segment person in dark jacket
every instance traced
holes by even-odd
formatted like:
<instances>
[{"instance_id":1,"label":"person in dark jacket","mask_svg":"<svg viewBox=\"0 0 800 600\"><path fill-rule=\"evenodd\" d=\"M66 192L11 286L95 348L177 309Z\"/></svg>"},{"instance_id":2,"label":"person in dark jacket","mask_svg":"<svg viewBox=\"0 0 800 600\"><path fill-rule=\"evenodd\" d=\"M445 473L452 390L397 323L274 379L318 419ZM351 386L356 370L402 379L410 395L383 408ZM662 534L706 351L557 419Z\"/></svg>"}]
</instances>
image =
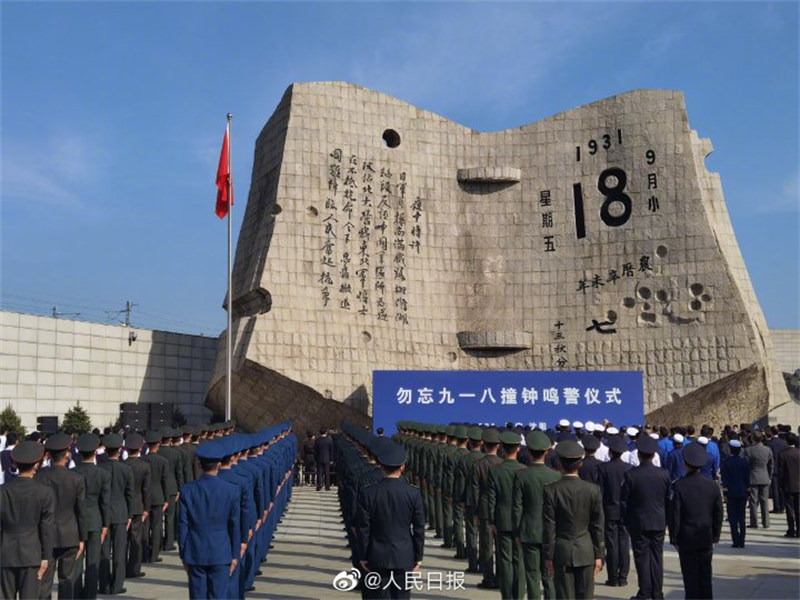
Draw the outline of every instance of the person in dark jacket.
<instances>
[{"instance_id":1,"label":"person in dark jacket","mask_svg":"<svg viewBox=\"0 0 800 600\"><path fill-rule=\"evenodd\" d=\"M53 560L42 578L39 598L48 600L51 596L56 569L58 573L58 597L63 600L77 597L79 591L76 587L77 561L83 552L87 535L84 509L86 492L84 479L80 474L66 468L70 455L69 450L72 440L68 434L58 433L48 437L45 447L51 460L51 466L39 469L34 479L52 488L55 498L55 534L53 554Z\"/></svg>"},{"instance_id":2,"label":"person in dark jacket","mask_svg":"<svg viewBox=\"0 0 800 600\"><path fill-rule=\"evenodd\" d=\"M766 429L767 440L764 444L773 452L773 469L769 494L772 499L772 514L783 514L785 507L785 501L779 481L778 472L778 460L782 451L789 447L786 440L779 436L779 428L774 426Z\"/></svg>"},{"instance_id":3,"label":"person in dark jacket","mask_svg":"<svg viewBox=\"0 0 800 600\"><path fill-rule=\"evenodd\" d=\"M673 449L667 454L666 469L672 483L673 482L685 476L686 472L683 456L684 435L677 433L673 435Z\"/></svg>"},{"instance_id":4,"label":"person in dark jacket","mask_svg":"<svg viewBox=\"0 0 800 600\"><path fill-rule=\"evenodd\" d=\"M328 430L320 426L319 436L314 442L314 460L317 466L317 491L321 490L324 485L326 490L331 489L331 463L333 452L333 442L328 434Z\"/></svg>"},{"instance_id":5,"label":"person in dark jacket","mask_svg":"<svg viewBox=\"0 0 800 600\"><path fill-rule=\"evenodd\" d=\"M686 476L674 483L670 512L669 534L670 542L678 552L685 591L687 599L713 599L712 572L712 561L714 545L719 542L723 517L723 504L718 484L700 475L700 469L708 462L705 447L692 443L684 450L684 458L688 471Z\"/></svg>"},{"instance_id":6,"label":"person in dark jacket","mask_svg":"<svg viewBox=\"0 0 800 600\"><path fill-rule=\"evenodd\" d=\"M137 578L145 575L141 571L143 553L143 530L150 525L147 520L151 505L151 487L152 471L149 463L144 461L140 456L141 448L144 443L143 437L136 433L126 435L125 446L128 452L128 459L123 463L131 468L133 476L132 516L128 539L128 546L126 572L127 578Z\"/></svg>"},{"instance_id":7,"label":"person in dark jacket","mask_svg":"<svg viewBox=\"0 0 800 600\"><path fill-rule=\"evenodd\" d=\"M663 545L667 521L667 511L670 489L669 475L663 470L653 465L652 460L658 449L657 441L647 436L640 436L637 442L637 447L640 465L625 473L621 497L621 508L625 524L630 534L639 588L635 598L659 599L663 597ZM706 448L700 447L704 453Z\"/></svg>"},{"instance_id":8,"label":"person in dark jacket","mask_svg":"<svg viewBox=\"0 0 800 600\"><path fill-rule=\"evenodd\" d=\"M634 467L620 459L627 449L625 442L620 436L614 436L609 441L609 462L603 463L599 469L600 481L603 497L604 523L605 521L604 534L606 549L606 568L608 575L606 586L626 586L630 567L630 540L624 521L621 502L622 486L627 472Z\"/></svg>"},{"instance_id":9,"label":"person in dark jacket","mask_svg":"<svg viewBox=\"0 0 800 600\"><path fill-rule=\"evenodd\" d=\"M384 475L383 479L362 489L359 493L356 522L358 553L362 570L377 573L381 580L381 598L411 598L410 591L406 585L406 572L417 571L422 567L425 533L425 519L422 497L418 489L408 484L402 477L405 468L406 452L403 446L390 441L381 446L377 453Z\"/></svg>"},{"instance_id":10,"label":"person in dark jacket","mask_svg":"<svg viewBox=\"0 0 800 600\"><path fill-rule=\"evenodd\" d=\"M315 439L314 435L311 431L307 431L306 438L303 444L303 460L304 482L306 486L315 484L316 480L315 446Z\"/></svg>"},{"instance_id":11,"label":"person in dark jacket","mask_svg":"<svg viewBox=\"0 0 800 600\"><path fill-rule=\"evenodd\" d=\"M76 446L81 455L81 460L74 469L84 477L86 492L86 501L84 513L87 520L87 537L83 558L80 562L78 579L81 591L80 597L87 600L97 598L101 546L107 535L111 516L111 478L109 473L95 464L95 458L100 439L96 434L83 434L77 439Z\"/></svg>"},{"instance_id":12,"label":"person in dark jacket","mask_svg":"<svg viewBox=\"0 0 800 600\"><path fill-rule=\"evenodd\" d=\"M131 526L134 488L134 477L132 468L120 461L120 450L124 442L120 435L112 433L104 436L107 460L99 465L99 469L104 469L111 475L111 507L110 530L104 541L101 549L100 576L99 584L101 593L114 595L127 592L123 586L126 572L127 554L127 532Z\"/></svg>"},{"instance_id":13,"label":"person in dark jacket","mask_svg":"<svg viewBox=\"0 0 800 600\"><path fill-rule=\"evenodd\" d=\"M586 454L582 462L582 465L579 470L579 476L582 480L599 485L600 481L599 468L603 463L595 457L595 453L600 445L600 441L592 435L585 435L581 441Z\"/></svg>"},{"instance_id":14,"label":"person in dark jacket","mask_svg":"<svg viewBox=\"0 0 800 600\"><path fill-rule=\"evenodd\" d=\"M779 456L778 463L779 480L785 500L787 524L787 531L783 537L800 537L800 447L800 439L795 433L789 433L786 440L790 445L787 449L783 450Z\"/></svg>"},{"instance_id":15,"label":"person in dark jacket","mask_svg":"<svg viewBox=\"0 0 800 600\"><path fill-rule=\"evenodd\" d=\"M769 515L768 504L769 486L771 482L773 469L773 455L771 450L762 444L763 437L760 432L754 432L753 437L753 444L745 450L745 457L748 461L750 466L750 490L749 505L750 519L749 528L757 528L757 510L760 506L762 527L769 528Z\"/></svg>"},{"instance_id":16,"label":"person in dark jacket","mask_svg":"<svg viewBox=\"0 0 800 600\"><path fill-rule=\"evenodd\" d=\"M749 496L750 480L750 470L748 462L741 455L742 445L739 440L733 439L728 444L731 455L722 463L721 472L723 490L726 499L729 524L734 548L744 548L745 544L746 504Z\"/></svg>"},{"instance_id":17,"label":"person in dark jacket","mask_svg":"<svg viewBox=\"0 0 800 600\"><path fill-rule=\"evenodd\" d=\"M169 465L167 480L167 507L164 511L164 533L162 550L166 552L175 550L176 529L177 521L177 506L181 487L184 485L183 455L173 444L173 428L166 427L161 429L161 445L159 454L168 461Z\"/></svg>"},{"instance_id":18,"label":"person in dark jacket","mask_svg":"<svg viewBox=\"0 0 800 600\"><path fill-rule=\"evenodd\" d=\"M148 431L145 439L148 446L148 454L142 459L149 464L151 471L151 501L148 520L150 525L144 529L143 541L144 553L143 563L156 563L164 561L160 557L163 536L164 512L168 507L170 485L175 486L174 477L171 472L169 462L160 455L161 434L156 431Z\"/></svg>"},{"instance_id":19,"label":"person in dark jacket","mask_svg":"<svg viewBox=\"0 0 800 600\"><path fill-rule=\"evenodd\" d=\"M2 561L0 572L0 588L3 598L12 599L18 596L24 599L39 598L41 580L52 560L56 533L54 517L55 498L52 487L33 480L45 449L36 442L26 441L16 445L9 454L19 475L0 487L0 554Z\"/></svg>"}]
</instances>

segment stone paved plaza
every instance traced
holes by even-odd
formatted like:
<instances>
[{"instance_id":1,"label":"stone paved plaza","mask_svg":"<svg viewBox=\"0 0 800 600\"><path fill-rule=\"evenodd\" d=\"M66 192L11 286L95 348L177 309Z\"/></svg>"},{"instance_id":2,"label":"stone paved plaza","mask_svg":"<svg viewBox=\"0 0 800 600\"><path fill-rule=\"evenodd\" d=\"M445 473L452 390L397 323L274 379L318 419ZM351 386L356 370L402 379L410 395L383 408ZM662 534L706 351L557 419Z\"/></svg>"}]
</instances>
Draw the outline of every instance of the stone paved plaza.
<instances>
[{"instance_id":1,"label":"stone paved plaza","mask_svg":"<svg viewBox=\"0 0 800 600\"><path fill-rule=\"evenodd\" d=\"M357 592L341 592L333 589L332 581L337 574L350 566L335 491L317 493L312 487L295 488L294 499L276 537L275 548L270 552L264 574L256 579L255 591L248 594L246 598L261 599L341 598L353 600L358 597ZM726 522L722 540L714 558L714 592L717 599L740 598L776 599L800 597L800 540L783 538L785 523L783 515L772 515L773 521L770 530L748 530L746 549L733 551ZM163 553L164 562L157 565L144 565L145 578L125 582L128 593L120 598L157 600L188 597L186 577L176 552ZM453 551L439 548L440 541L429 537L426 541L423 581L428 579L427 572L440 571L445 579L448 572L460 571L466 565L451 558ZM441 590L427 590L413 594L413 598L450 598L499 599L499 592L479 590L475 586L479 579L478 575L464 574L464 590L447 590L444 583ZM669 599L679 599L684 597L677 556L669 545L665 553L665 596ZM595 597L601 599L626 599L636 593L634 565L627 588L609 588L599 584L595 589ZM604 571L597 580L605 581Z\"/></svg>"}]
</instances>

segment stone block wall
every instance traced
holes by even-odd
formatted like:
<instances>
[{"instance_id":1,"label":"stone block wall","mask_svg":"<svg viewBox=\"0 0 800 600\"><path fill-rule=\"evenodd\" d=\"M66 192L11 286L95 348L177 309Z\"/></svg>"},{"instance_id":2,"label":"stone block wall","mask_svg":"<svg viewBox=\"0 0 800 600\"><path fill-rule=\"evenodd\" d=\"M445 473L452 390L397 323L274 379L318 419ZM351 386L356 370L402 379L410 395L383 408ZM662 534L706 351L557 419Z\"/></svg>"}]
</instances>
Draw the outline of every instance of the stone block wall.
<instances>
[{"instance_id":1,"label":"stone block wall","mask_svg":"<svg viewBox=\"0 0 800 600\"><path fill-rule=\"evenodd\" d=\"M79 400L88 412L94 425L101 428L115 421L124 402L169 402L180 408L190 423L208 419L211 414L204 403L217 346L216 338L126 327L0 311L0 409L10 402L29 431L36 428L36 416L53 415L60 417Z\"/></svg>"}]
</instances>

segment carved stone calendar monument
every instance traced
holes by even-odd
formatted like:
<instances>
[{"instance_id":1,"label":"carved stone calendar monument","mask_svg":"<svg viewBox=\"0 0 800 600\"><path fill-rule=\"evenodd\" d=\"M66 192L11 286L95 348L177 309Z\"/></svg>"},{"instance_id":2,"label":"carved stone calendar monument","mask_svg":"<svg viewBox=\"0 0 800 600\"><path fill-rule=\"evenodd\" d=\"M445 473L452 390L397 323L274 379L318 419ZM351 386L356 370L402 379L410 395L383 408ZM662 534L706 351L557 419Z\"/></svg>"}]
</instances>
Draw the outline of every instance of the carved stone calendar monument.
<instances>
[{"instance_id":1,"label":"carved stone calendar monument","mask_svg":"<svg viewBox=\"0 0 800 600\"><path fill-rule=\"evenodd\" d=\"M690 129L681 92L638 90L589 104L522 127L496 132L480 133L382 94L344 82L296 84L290 87L256 141L252 180L235 258L232 302L234 323L233 416L247 428L291 417L300 429L347 419L367 423L372 410L372 370L642 370L647 420L660 424L753 421L790 399L773 359L772 341L728 219L719 177L704 168L712 144ZM220 413L224 407L225 338L223 334L206 405Z\"/></svg>"}]
</instances>

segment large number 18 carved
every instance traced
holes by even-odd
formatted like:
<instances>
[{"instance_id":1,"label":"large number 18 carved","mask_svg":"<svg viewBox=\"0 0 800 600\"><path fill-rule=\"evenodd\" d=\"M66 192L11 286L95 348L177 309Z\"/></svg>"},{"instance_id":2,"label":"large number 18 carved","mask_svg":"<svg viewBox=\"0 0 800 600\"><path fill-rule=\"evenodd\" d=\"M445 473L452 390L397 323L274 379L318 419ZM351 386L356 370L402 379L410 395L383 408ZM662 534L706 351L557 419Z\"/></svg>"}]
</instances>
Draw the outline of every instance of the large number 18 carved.
<instances>
[{"instance_id":1,"label":"large number 18 carved","mask_svg":"<svg viewBox=\"0 0 800 600\"><path fill-rule=\"evenodd\" d=\"M605 198L600 210L600 217L607 226L616 227L624 225L630 218L632 211L632 200L624 191L627 181L627 176L623 168L613 167L602 171L598 179L597 188ZM584 209L584 204L581 183L575 183L573 187L576 233L578 240L586 237ZM623 204L623 212L618 215L612 215L610 209L612 203L617 202ZM608 186L608 179L615 178L616 182L613 186Z\"/></svg>"}]
</instances>

